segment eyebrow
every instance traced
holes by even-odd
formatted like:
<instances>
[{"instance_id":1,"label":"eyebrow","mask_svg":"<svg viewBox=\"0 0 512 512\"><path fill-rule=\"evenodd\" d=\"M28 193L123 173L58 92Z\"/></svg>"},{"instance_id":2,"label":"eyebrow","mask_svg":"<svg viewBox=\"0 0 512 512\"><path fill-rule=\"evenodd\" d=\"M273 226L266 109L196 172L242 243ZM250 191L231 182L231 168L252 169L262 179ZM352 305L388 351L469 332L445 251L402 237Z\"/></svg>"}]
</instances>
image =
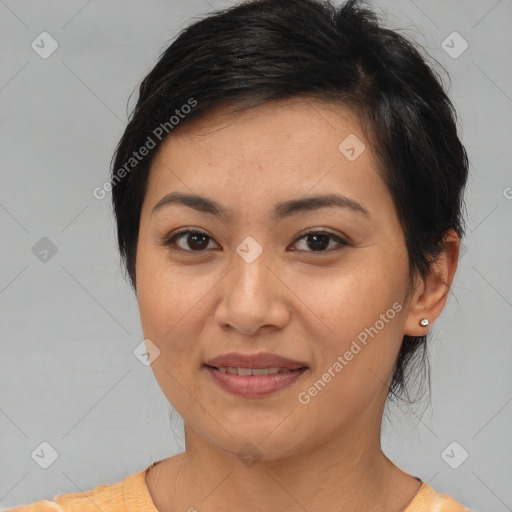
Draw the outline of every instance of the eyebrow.
<instances>
[{"instance_id":1,"label":"eyebrow","mask_svg":"<svg viewBox=\"0 0 512 512\"><path fill-rule=\"evenodd\" d=\"M276 204L273 212L272 219L277 221L287 217L301 213L305 213L327 207L335 207L346 208L354 212L370 217L369 211L362 205L356 201L343 195L333 194L323 194L300 199L295 199L282 202ZM153 209L151 215L165 206L173 204L181 204L202 213L211 214L218 217L228 218L233 216L233 212L212 199L202 196L194 194L188 194L177 192L172 192L160 199Z\"/></svg>"}]
</instances>

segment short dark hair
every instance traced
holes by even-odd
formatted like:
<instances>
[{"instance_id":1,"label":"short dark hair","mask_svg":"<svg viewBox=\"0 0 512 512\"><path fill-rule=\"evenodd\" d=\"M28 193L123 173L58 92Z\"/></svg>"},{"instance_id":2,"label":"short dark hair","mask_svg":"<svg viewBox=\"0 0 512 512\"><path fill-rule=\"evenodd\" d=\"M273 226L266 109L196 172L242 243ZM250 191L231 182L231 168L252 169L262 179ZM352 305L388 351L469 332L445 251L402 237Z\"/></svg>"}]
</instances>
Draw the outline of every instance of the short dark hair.
<instances>
[{"instance_id":1,"label":"short dark hair","mask_svg":"<svg viewBox=\"0 0 512 512\"><path fill-rule=\"evenodd\" d=\"M384 27L371 7L358 0L350 0L340 6L321 0L252 0L211 14L184 29L162 54L155 66L141 83L138 100L113 158L111 183L120 254L132 285L136 291L135 261L141 210L153 157L167 134L219 106L241 111L273 101L291 98L312 98L349 106L359 116L381 166L380 172L390 191L405 237L409 261L409 275L427 276L432 264L442 251L446 232L452 228L461 238L464 234L463 194L468 174L468 157L457 133L455 109L444 90L442 79L411 42L395 31ZM404 336L387 396L406 392L410 368L418 362L423 369L427 366L426 336ZM134 153L144 146L151 149L144 158L134 159Z\"/></svg>"}]
</instances>

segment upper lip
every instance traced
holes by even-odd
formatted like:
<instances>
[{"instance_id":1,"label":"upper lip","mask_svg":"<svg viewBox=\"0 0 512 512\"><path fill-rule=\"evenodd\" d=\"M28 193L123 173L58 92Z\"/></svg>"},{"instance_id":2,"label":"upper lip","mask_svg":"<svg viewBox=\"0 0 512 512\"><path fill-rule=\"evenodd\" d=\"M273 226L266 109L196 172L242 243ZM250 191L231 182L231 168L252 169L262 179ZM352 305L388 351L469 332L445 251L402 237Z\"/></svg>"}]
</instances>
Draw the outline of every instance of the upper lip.
<instances>
[{"instance_id":1,"label":"upper lip","mask_svg":"<svg viewBox=\"0 0 512 512\"><path fill-rule=\"evenodd\" d=\"M292 370L307 367L307 365L301 362L296 361L271 353L265 352L254 354L230 353L221 355L209 360L205 364L208 366L216 367L255 368L266 368L270 367L285 368Z\"/></svg>"}]
</instances>

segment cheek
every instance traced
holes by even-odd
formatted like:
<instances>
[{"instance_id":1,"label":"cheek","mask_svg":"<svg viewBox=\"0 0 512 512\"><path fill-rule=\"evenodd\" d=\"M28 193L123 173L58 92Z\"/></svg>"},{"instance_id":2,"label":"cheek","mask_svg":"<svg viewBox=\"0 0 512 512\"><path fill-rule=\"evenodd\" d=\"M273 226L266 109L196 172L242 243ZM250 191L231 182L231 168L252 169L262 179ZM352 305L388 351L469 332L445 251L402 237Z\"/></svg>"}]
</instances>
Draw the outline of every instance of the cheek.
<instances>
[{"instance_id":1,"label":"cheek","mask_svg":"<svg viewBox=\"0 0 512 512\"><path fill-rule=\"evenodd\" d=\"M185 406L187 397L200 395L201 391L196 385L196 378L191 378L200 368L203 358L202 347L198 342L205 328L205 322L211 321L211 294L220 276L210 268L172 263L160 246L155 248L150 245L139 250L137 264L137 275L138 297L141 324L144 336L152 341L161 352L152 365L153 371L162 390L174 407L180 408ZM182 391L185 385L187 392Z\"/></svg>"},{"instance_id":2,"label":"cheek","mask_svg":"<svg viewBox=\"0 0 512 512\"><path fill-rule=\"evenodd\" d=\"M157 368L164 360L166 366L170 363L176 362L179 343L178 331L179 319L185 316L186 301L180 291L180 284L175 280L171 283L169 279L169 274L162 259L158 257L157 250L140 244L137 255L137 295L141 324L144 337L151 340L160 350L160 354L153 364L153 369Z\"/></svg>"},{"instance_id":3,"label":"cheek","mask_svg":"<svg viewBox=\"0 0 512 512\"><path fill-rule=\"evenodd\" d=\"M319 431L326 428L326 424L337 426L350 423L370 409L385 396L393 370L396 357L402 340L403 324L403 306L398 299L400 294L392 294L388 287L375 288L375 282L371 278L358 280L351 276L330 283L334 286L348 286L341 291L334 291L317 297L323 306L321 317L330 330L323 328L316 341L317 364L309 380L297 392L297 401L304 406L313 428Z\"/></svg>"},{"instance_id":4,"label":"cheek","mask_svg":"<svg viewBox=\"0 0 512 512\"><path fill-rule=\"evenodd\" d=\"M317 270L309 275L304 274L299 277L290 275L289 278L293 284L293 290L297 297L309 307L313 317L318 319L317 325L323 338L347 339L355 336L365 328L371 326L397 302L402 303L405 283L400 267L400 263L396 261L395 272L386 263L365 260L361 257L359 262L353 262L321 272ZM395 318L396 307L388 316Z\"/></svg>"},{"instance_id":5,"label":"cheek","mask_svg":"<svg viewBox=\"0 0 512 512\"><path fill-rule=\"evenodd\" d=\"M344 395L349 390L357 395L358 387L370 386L375 390L390 377L403 335L404 312L403 295L405 282L400 261L395 260L395 265L388 265L376 259L362 260L333 271L315 275L314 279L301 279L296 291L311 311L315 312L312 337L317 347L318 364L315 373L316 379L327 371L341 376L332 380L342 384L339 389ZM325 375L325 380L329 380L329 375ZM341 355L342 363L337 359Z\"/></svg>"},{"instance_id":6,"label":"cheek","mask_svg":"<svg viewBox=\"0 0 512 512\"><path fill-rule=\"evenodd\" d=\"M202 286L197 286L198 280L190 278L186 271L171 263L166 257L163 248L140 245L137 256L137 295L143 331L146 336L162 340L166 337L172 338L175 331L179 331L182 325L189 324L195 314L194 310L204 296L209 287L208 279L200 280Z\"/></svg>"},{"instance_id":7,"label":"cheek","mask_svg":"<svg viewBox=\"0 0 512 512\"><path fill-rule=\"evenodd\" d=\"M190 399L199 395L201 391L190 377L196 369L194 365L200 360L199 347L192 341L198 338L201 328L201 299L212 285L208 284L207 280L191 280L187 274L170 265L158 249L140 247L137 258L137 294L143 335L158 347L160 352L157 358L152 362L151 367L159 386L169 402L184 417L189 418L191 411L200 406L200 402ZM195 286L193 282L201 282L201 287ZM195 414L201 414L199 409Z\"/></svg>"}]
</instances>

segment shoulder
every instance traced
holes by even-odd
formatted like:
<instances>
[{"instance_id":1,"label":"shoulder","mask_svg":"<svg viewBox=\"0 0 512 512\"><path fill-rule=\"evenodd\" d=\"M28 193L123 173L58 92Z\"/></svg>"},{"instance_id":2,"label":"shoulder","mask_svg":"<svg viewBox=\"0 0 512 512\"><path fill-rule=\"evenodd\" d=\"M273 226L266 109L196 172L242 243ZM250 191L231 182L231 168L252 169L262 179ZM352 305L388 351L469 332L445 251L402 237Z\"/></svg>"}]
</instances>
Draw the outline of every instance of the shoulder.
<instances>
[{"instance_id":1,"label":"shoulder","mask_svg":"<svg viewBox=\"0 0 512 512\"><path fill-rule=\"evenodd\" d=\"M102 506L109 505L123 505L123 495L118 483L109 485L99 485L90 490L83 492L74 492L56 495L53 501L42 500L26 505L18 506L5 512L84 512L98 512Z\"/></svg>"},{"instance_id":2,"label":"shoulder","mask_svg":"<svg viewBox=\"0 0 512 512\"><path fill-rule=\"evenodd\" d=\"M52 501L42 500L26 505L19 506L8 510L0 509L6 512L97 512L101 510L121 510L126 511L126 507L139 512L156 512L145 484L145 476L147 469L131 475L122 480L112 484L105 484L99 485L90 490L83 492L75 492L56 495ZM104 509L101 507L110 507Z\"/></svg>"},{"instance_id":3,"label":"shoulder","mask_svg":"<svg viewBox=\"0 0 512 512\"><path fill-rule=\"evenodd\" d=\"M452 497L446 494L437 493L432 487L425 483L423 484L415 497L404 512L471 512L471 510L460 503Z\"/></svg>"},{"instance_id":4,"label":"shoulder","mask_svg":"<svg viewBox=\"0 0 512 512\"><path fill-rule=\"evenodd\" d=\"M9 509L0 509L0 512L60 512L64 512L61 506L53 501L41 500L28 505L24 505Z\"/></svg>"}]
</instances>

